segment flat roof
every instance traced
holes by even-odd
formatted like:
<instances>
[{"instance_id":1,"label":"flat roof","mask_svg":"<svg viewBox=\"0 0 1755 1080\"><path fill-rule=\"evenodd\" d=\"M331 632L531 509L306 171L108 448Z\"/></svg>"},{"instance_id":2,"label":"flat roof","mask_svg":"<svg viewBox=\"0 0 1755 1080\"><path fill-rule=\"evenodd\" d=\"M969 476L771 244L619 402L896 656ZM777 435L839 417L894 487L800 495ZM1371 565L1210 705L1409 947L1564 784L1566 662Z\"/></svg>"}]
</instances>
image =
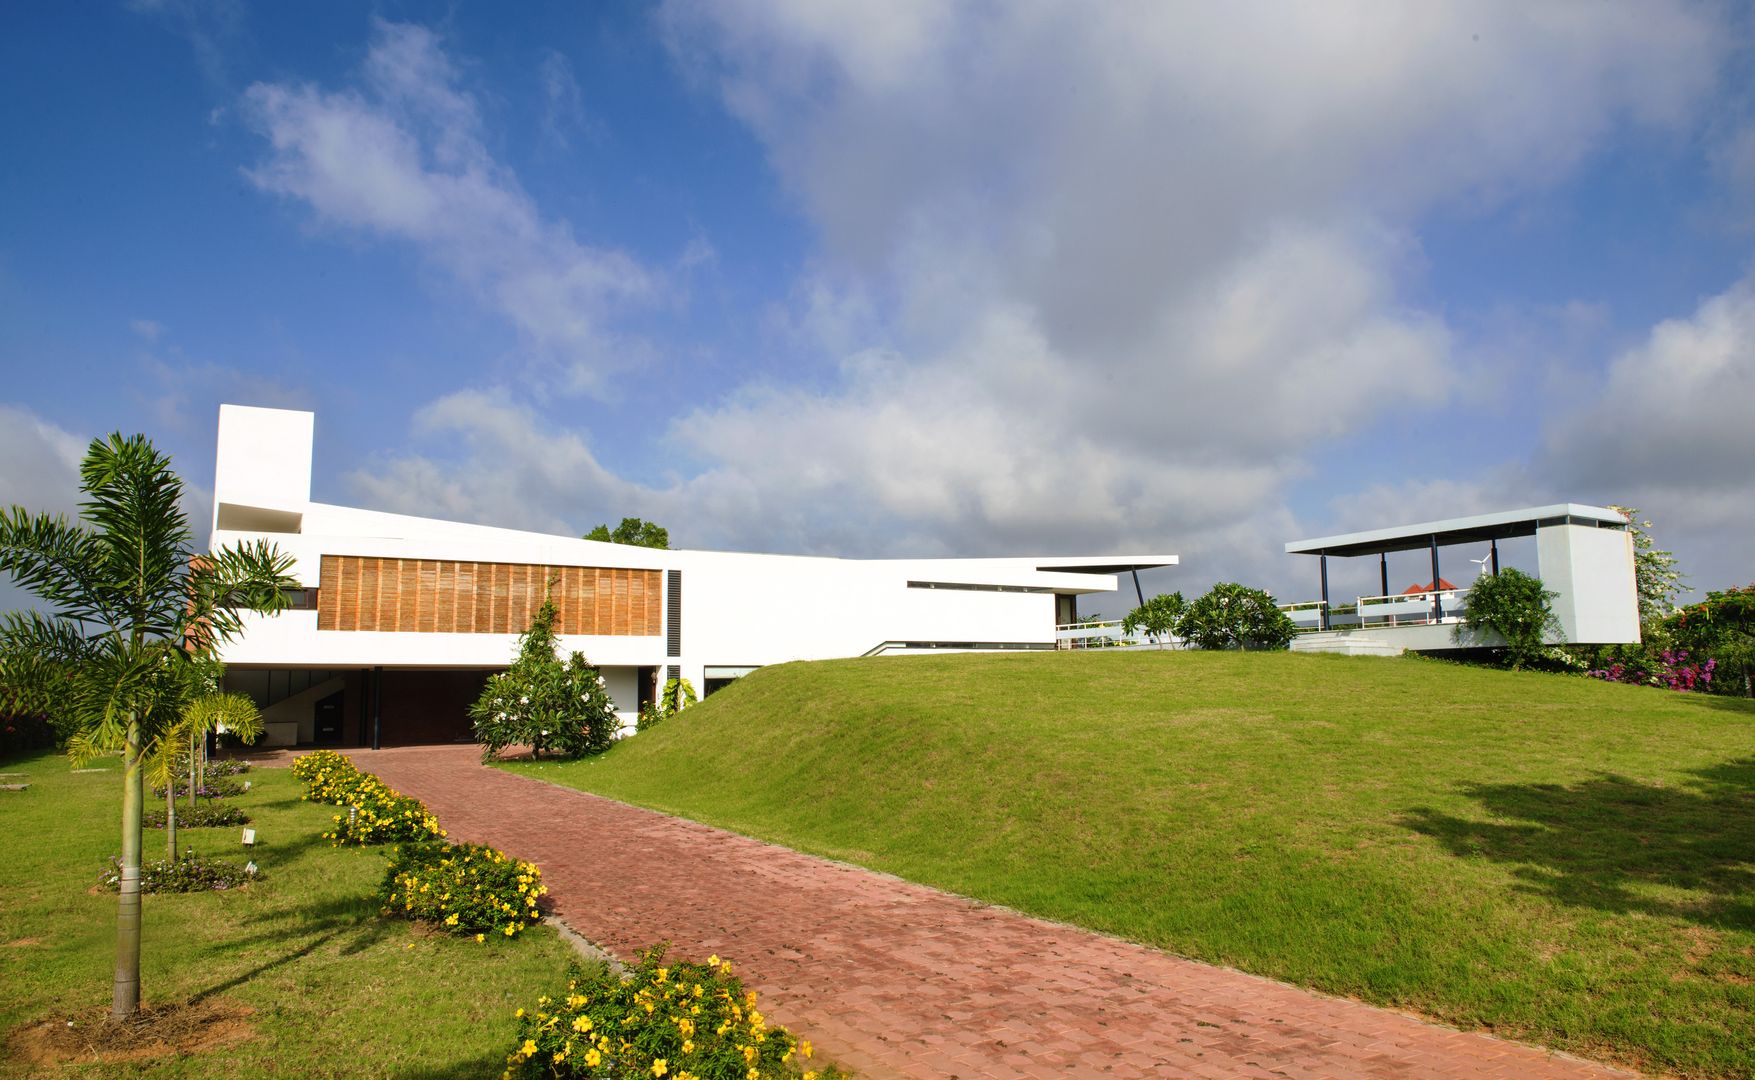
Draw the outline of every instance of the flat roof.
<instances>
[{"instance_id":1,"label":"flat roof","mask_svg":"<svg viewBox=\"0 0 1755 1080\"><path fill-rule=\"evenodd\" d=\"M1345 557L1426 548L1435 540L1441 546L1532 535L1544 525L1577 524L1604 527L1625 527L1628 523L1626 516L1608 507L1564 503L1530 508L1489 513L1290 542L1285 545L1286 553L1330 555Z\"/></svg>"},{"instance_id":2,"label":"flat roof","mask_svg":"<svg viewBox=\"0 0 1755 1080\"><path fill-rule=\"evenodd\" d=\"M1179 555L1129 555L1125 556L1053 557L1030 560L1038 571L1049 571L1100 574L1110 574L1131 571L1146 570L1179 565Z\"/></svg>"}]
</instances>

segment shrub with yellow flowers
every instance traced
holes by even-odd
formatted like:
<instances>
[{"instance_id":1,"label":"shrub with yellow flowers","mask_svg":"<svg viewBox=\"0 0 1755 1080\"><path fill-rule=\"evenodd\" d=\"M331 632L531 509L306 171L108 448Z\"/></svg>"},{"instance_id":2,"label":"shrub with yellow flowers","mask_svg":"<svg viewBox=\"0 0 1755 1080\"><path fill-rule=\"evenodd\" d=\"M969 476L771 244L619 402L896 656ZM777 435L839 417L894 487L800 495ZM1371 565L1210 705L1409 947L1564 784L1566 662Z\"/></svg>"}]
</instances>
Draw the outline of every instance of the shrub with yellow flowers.
<instances>
[{"instance_id":1,"label":"shrub with yellow flowers","mask_svg":"<svg viewBox=\"0 0 1755 1080\"><path fill-rule=\"evenodd\" d=\"M349 812L333 816L334 828L322 835L336 844L373 844L393 842L419 842L442 839L447 835L434 816L420 801L395 791L373 774L358 769L347 757L333 751L316 751L294 759L292 773L306 785L305 799L346 807Z\"/></svg>"},{"instance_id":2,"label":"shrub with yellow flowers","mask_svg":"<svg viewBox=\"0 0 1755 1080\"><path fill-rule=\"evenodd\" d=\"M508 1056L505 1077L632 1078L659 1080L762 1080L766 1078L829 1080L843 1076L837 1069L807 1069L813 1049L782 1027L769 1025L757 1006L757 996L732 974L731 965L714 956L703 962L664 963L665 945L648 950L625 980L606 970L593 975L573 970L564 996L539 998L535 1008L517 1010L517 1045Z\"/></svg>"},{"instance_id":3,"label":"shrub with yellow flowers","mask_svg":"<svg viewBox=\"0 0 1755 1080\"><path fill-rule=\"evenodd\" d=\"M540 919L539 898L547 893L536 865L516 860L491 847L469 844L422 843L401 845L390 861L378 892L385 914L424 922L451 934L476 934L478 942L490 937L512 937Z\"/></svg>"}]
</instances>

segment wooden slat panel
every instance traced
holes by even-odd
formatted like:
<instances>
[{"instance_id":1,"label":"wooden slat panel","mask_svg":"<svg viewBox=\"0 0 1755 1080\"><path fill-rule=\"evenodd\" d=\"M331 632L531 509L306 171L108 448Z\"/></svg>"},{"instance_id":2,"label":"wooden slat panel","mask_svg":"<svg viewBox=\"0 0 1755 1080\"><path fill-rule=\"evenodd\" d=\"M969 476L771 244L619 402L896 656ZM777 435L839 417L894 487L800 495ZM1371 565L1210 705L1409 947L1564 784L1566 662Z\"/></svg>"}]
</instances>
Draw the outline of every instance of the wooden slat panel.
<instances>
[{"instance_id":1,"label":"wooden slat panel","mask_svg":"<svg viewBox=\"0 0 1755 1080\"><path fill-rule=\"evenodd\" d=\"M392 631L408 633L522 633L537 613L546 594L553 597L558 607L557 632L580 635L656 635L662 632L662 593L657 570L422 560L324 554L319 562L318 629L336 631Z\"/></svg>"}]
</instances>

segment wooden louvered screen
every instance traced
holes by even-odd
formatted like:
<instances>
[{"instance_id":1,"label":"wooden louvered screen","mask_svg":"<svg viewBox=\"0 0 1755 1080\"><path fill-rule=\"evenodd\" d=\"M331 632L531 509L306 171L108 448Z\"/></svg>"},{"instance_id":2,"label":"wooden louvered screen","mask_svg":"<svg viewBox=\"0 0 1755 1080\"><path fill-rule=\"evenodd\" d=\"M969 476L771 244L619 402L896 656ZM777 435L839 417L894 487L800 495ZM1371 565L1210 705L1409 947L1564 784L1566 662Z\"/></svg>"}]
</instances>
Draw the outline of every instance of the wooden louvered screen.
<instances>
[{"instance_id":1,"label":"wooden louvered screen","mask_svg":"<svg viewBox=\"0 0 1755 1080\"><path fill-rule=\"evenodd\" d=\"M527 629L552 581L552 595L559 610L558 633L619 636L660 635L662 600L658 570L576 567L324 555L321 560L318 612L318 630L462 633L520 633Z\"/></svg>"}]
</instances>

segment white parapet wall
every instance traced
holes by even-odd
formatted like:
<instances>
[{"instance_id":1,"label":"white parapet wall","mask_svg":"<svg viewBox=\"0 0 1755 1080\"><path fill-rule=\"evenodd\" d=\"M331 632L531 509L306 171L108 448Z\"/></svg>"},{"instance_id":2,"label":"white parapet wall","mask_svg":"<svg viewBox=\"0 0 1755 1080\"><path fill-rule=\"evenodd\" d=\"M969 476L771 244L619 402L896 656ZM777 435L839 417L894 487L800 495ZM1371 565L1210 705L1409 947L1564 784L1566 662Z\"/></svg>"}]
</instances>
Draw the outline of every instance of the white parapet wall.
<instances>
[{"instance_id":1,"label":"white parapet wall","mask_svg":"<svg viewBox=\"0 0 1755 1080\"><path fill-rule=\"evenodd\" d=\"M1553 609L1559 624L1558 641L1579 644L1633 643L1640 641L1640 631L1632 534L1625 530L1567 524L1540 527L1536 534L1539 577L1554 594Z\"/></svg>"}]
</instances>

